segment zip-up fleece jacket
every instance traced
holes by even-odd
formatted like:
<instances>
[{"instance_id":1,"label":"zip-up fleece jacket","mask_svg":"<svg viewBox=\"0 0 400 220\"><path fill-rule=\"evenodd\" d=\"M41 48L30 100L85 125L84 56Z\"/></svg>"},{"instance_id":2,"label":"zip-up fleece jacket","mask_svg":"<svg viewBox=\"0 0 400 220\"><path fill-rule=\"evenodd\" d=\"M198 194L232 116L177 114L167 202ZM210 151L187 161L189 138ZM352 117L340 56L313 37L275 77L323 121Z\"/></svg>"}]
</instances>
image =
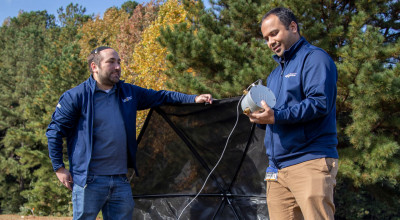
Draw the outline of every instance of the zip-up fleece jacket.
<instances>
[{"instance_id":1,"label":"zip-up fleece jacket","mask_svg":"<svg viewBox=\"0 0 400 220\"><path fill-rule=\"evenodd\" d=\"M336 104L337 88L336 83L338 78L336 66L328 54L323 50L310 44L302 37L291 48L284 52L283 57L274 55L274 59L280 65L267 77L267 86L272 90L276 97L276 104L273 109L276 123L266 126L266 133L264 142L269 160L269 164L273 167L279 169L313 159L330 157L333 158L338 158L337 146L336 115Z\"/></svg>"},{"instance_id":2,"label":"zip-up fleece jacket","mask_svg":"<svg viewBox=\"0 0 400 220\"><path fill-rule=\"evenodd\" d=\"M64 166L62 148L63 150L63 137L67 138L67 150L70 166L70 170L74 183L83 187L86 183L89 165L91 159L93 142L94 94L96 85L96 81L90 75L89 79L78 86L65 92L60 98L55 111L52 116L52 120L47 129L46 134L48 141L49 156L52 162L53 170L55 171ZM188 95L176 92L166 91L162 90L158 91L143 88L121 81L116 84L119 103L119 108L124 121L127 140L128 167L133 167L137 174L136 159L137 144L136 137L136 118L137 110L141 110L158 106L167 103L193 103L196 95Z\"/></svg>"}]
</instances>

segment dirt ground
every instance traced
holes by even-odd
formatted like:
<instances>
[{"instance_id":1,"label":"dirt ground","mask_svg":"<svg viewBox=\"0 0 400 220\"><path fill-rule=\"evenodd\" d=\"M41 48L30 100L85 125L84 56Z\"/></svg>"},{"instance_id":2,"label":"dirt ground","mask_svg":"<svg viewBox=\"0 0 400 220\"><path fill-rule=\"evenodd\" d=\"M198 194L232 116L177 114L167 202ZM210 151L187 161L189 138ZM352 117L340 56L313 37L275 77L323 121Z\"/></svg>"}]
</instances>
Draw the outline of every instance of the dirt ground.
<instances>
[{"instance_id":1,"label":"dirt ground","mask_svg":"<svg viewBox=\"0 0 400 220\"><path fill-rule=\"evenodd\" d=\"M13 215L0 215L0 220L22 220L27 219L32 220L30 219L39 220L72 220L72 217L61 217L43 216L35 216L29 215L31 216Z\"/></svg>"},{"instance_id":2,"label":"dirt ground","mask_svg":"<svg viewBox=\"0 0 400 220\"><path fill-rule=\"evenodd\" d=\"M31 216L12 215L0 215L0 220L22 220L26 219L33 220L31 219L38 220L72 220L72 217L62 217L44 216L35 216L29 215ZM102 218L97 218L97 220L99 220Z\"/></svg>"}]
</instances>

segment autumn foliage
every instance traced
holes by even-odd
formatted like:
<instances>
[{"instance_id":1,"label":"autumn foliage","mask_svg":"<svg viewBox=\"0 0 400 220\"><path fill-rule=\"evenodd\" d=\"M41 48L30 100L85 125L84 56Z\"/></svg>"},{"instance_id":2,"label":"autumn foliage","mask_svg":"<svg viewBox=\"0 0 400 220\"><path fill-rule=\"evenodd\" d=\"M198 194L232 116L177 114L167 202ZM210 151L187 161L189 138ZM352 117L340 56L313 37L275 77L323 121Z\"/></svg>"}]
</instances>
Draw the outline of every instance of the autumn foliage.
<instances>
[{"instance_id":1,"label":"autumn foliage","mask_svg":"<svg viewBox=\"0 0 400 220\"><path fill-rule=\"evenodd\" d=\"M125 75L126 81L142 87L157 90L161 90L166 89L165 84L167 77L164 72L168 69L166 58L167 52L166 48L161 46L157 40L160 35L160 28L184 22L187 14L182 4L175 0L169 0L160 6L156 20L151 23L143 32L141 36L141 41L135 45L132 55L130 58L127 70L132 73ZM147 115L148 111L144 111L138 112L137 121L137 133L139 133L141 127Z\"/></svg>"},{"instance_id":2,"label":"autumn foliage","mask_svg":"<svg viewBox=\"0 0 400 220\"><path fill-rule=\"evenodd\" d=\"M18 16L5 20L0 27L0 135L0 213L15 213L28 214L34 208L36 215L71 215L71 194L66 188L60 187L49 160L45 132L61 94L82 82L90 75L86 61L88 54L97 46L109 46L118 51L122 61L122 79L142 87L157 90L167 89L191 94L210 93L216 98L225 98L241 95L243 90L254 81L265 78L276 65L260 33L260 20L267 11L278 6L289 7L298 17L302 35L311 43L327 51L338 66L337 126L339 145L339 170L335 198L338 219L397 219L400 215L400 113L400 1L361 1L335 0L330 1L310 0L210 0L206 9L201 0L154 0L144 4L127 1L120 7L109 8L104 14L87 15L85 9L78 5L71 4L58 10L58 15L51 15L45 11L21 12ZM138 112L137 129L138 135L148 111ZM151 154L163 153L156 146ZM69 158L64 158L67 168Z\"/></svg>"}]
</instances>

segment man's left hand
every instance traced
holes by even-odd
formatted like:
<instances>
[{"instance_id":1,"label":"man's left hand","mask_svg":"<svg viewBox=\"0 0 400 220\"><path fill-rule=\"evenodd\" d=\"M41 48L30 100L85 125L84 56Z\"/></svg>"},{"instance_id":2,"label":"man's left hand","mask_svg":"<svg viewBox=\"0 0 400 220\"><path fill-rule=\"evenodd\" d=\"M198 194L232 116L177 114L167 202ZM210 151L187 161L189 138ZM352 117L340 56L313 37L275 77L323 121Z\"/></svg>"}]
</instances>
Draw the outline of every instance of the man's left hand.
<instances>
[{"instance_id":1,"label":"man's left hand","mask_svg":"<svg viewBox=\"0 0 400 220\"><path fill-rule=\"evenodd\" d=\"M261 124L273 124L275 123L274 114L274 110L268 106L266 102L263 100L262 99L261 104L263 109L259 111L246 114L249 118L252 123Z\"/></svg>"},{"instance_id":2,"label":"man's left hand","mask_svg":"<svg viewBox=\"0 0 400 220\"><path fill-rule=\"evenodd\" d=\"M196 96L195 101L197 103L207 103L212 104L212 95L210 94L203 94Z\"/></svg>"}]
</instances>

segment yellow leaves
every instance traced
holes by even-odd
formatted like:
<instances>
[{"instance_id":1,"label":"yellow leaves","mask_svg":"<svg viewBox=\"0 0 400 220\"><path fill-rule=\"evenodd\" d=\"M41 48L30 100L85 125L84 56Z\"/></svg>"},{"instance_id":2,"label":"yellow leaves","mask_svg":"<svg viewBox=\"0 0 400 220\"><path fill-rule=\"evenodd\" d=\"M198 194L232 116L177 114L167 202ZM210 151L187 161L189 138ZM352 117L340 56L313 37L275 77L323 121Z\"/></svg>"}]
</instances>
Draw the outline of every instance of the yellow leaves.
<instances>
[{"instance_id":1,"label":"yellow leaves","mask_svg":"<svg viewBox=\"0 0 400 220\"><path fill-rule=\"evenodd\" d=\"M115 8L111 8L106 11L101 19L99 15L93 20L89 21L82 26L79 31L82 37L79 41L79 45L81 46L81 58L86 59L90 52L95 48L99 46L109 46L115 49L119 54L122 61L121 65L122 73L122 77L129 82L133 82L136 75L128 64L133 61L133 57L135 54L133 52L134 48L142 39L142 33L156 18L158 6L158 3L150 2L145 5L139 4L134 10L131 17L123 10L119 10Z\"/></svg>"},{"instance_id":2,"label":"yellow leaves","mask_svg":"<svg viewBox=\"0 0 400 220\"><path fill-rule=\"evenodd\" d=\"M194 69L191 67L190 67L185 71L189 73L194 77L196 77L196 73Z\"/></svg>"},{"instance_id":3,"label":"yellow leaves","mask_svg":"<svg viewBox=\"0 0 400 220\"><path fill-rule=\"evenodd\" d=\"M160 29L168 25L171 26L185 21L187 13L184 9L183 5L176 0L169 0L160 6L160 8L156 20L151 23L143 32L141 37L141 41L135 46L133 55L132 55L128 65L128 71L133 73L125 76L126 81L145 88L150 88L156 90L161 90L165 89L165 83L168 77L163 73L168 69L166 62L167 49L162 47L158 42L157 39L160 35ZM139 112L137 119L137 130L139 131L145 119L147 112Z\"/></svg>"},{"instance_id":4,"label":"yellow leaves","mask_svg":"<svg viewBox=\"0 0 400 220\"><path fill-rule=\"evenodd\" d=\"M136 85L157 90L165 89L164 83L168 79L164 73L167 68L167 66L165 58L167 54L167 50L158 43L157 39L160 35L160 29L169 25L171 26L185 21L187 13L184 9L183 5L176 0L170 0L161 5L157 18L143 33L141 42L136 45L132 62L130 62L129 69L138 75L135 77L128 77L129 81L131 82L135 81Z\"/></svg>"},{"instance_id":5,"label":"yellow leaves","mask_svg":"<svg viewBox=\"0 0 400 220\"><path fill-rule=\"evenodd\" d=\"M127 23L130 15L123 10L119 10L116 8L109 8L104 14L102 19L99 15L94 19L87 22L78 30L81 35L81 39L79 40L79 44L81 47L81 55L82 59L86 59L86 58L90 53L93 49L99 46L109 46L115 48L118 52L117 41L117 37L120 32L120 28L122 24Z\"/></svg>"},{"instance_id":6,"label":"yellow leaves","mask_svg":"<svg viewBox=\"0 0 400 220\"><path fill-rule=\"evenodd\" d=\"M134 10L131 16L126 23L122 24L120 28L120 32L117 38L118 51L121 58L126 64L132 59L133 51L136 44L140 42L142 38L142 34L145 29L156 19L158 7L158 3L151 2L145 5L138 5ZM124 72L127 69L123 69Z\"/></svg>"}]
</instances>

